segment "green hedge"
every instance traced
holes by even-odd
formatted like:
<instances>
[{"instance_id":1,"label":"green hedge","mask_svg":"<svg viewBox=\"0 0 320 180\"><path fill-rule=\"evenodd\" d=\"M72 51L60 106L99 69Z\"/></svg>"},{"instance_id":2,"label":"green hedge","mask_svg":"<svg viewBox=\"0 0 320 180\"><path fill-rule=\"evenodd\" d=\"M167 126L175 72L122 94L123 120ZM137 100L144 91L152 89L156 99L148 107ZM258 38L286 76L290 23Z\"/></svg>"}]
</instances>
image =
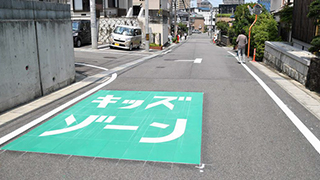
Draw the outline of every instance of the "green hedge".
<instances>
[{"instance_id":1,"label":"green hedge","mask_svg":"<svg viewBox=\"0 0 320 180\"><path fill-rule=\"evenodd\" d=\"M216 17L229 17L233 14L217 14Z\"/></svg>"}]
</instances>

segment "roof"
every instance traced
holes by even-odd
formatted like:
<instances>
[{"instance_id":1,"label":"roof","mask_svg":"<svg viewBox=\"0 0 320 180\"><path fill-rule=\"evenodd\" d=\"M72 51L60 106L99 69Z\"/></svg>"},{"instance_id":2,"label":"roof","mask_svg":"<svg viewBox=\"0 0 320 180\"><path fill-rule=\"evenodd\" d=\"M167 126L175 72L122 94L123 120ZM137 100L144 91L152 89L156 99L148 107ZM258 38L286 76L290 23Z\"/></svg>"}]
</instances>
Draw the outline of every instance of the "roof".
<instances>
[{"instance_id":1,"label":"roof","mask_svg":"<svg viewBox=\"0 0 320 180\"><path fill-rule=\"evenodd\" d=\"M200 7L197 9L204 11L210 11L210 8L206 7Z\"/></svg>"}]
</instances>

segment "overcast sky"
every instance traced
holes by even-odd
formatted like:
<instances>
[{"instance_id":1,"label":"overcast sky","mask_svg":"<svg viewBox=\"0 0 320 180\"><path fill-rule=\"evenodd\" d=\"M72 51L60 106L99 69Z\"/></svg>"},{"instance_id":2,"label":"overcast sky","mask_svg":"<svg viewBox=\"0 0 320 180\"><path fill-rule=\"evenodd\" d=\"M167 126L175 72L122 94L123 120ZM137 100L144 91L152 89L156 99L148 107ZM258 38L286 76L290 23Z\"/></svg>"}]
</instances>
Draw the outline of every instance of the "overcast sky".
<instances>
[{"instance_id":1,"label":"overcast sky","mask_svg":"<svg viewBox=\"0 0 320 180\"><path fill-rule=\"evenodd\" d=\"M223 4L223 0L208 0L212 3L213 7L217 7L220 5L218 4ZM253 2L257 2L257 0L245 0L246 3ZM196 0L193 0L194 3L196 3Z\"/></svg>"}]
</instances>

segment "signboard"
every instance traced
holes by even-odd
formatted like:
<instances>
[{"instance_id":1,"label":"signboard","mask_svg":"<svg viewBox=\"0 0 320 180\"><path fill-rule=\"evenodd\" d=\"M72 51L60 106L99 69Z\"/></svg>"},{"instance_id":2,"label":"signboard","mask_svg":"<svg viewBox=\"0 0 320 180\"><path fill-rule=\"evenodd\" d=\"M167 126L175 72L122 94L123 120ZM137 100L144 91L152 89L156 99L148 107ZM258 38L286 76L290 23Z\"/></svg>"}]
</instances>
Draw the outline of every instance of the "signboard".
<instances>
[{"instance_id":1,"label":"signboard","mask_svg":"<svg viewBox=\"0 0 320 180\"><path fill-rule=\"evenodd\" d=\"M203 93L187 92L159 92L137 91L110 91L102 90L87 98L43 124L5 146L1 149L23 151L73 155L99 157L136 160L169 162L195 164L200 164L201 150L202 116Z\"/></svg>"}]
</instances>

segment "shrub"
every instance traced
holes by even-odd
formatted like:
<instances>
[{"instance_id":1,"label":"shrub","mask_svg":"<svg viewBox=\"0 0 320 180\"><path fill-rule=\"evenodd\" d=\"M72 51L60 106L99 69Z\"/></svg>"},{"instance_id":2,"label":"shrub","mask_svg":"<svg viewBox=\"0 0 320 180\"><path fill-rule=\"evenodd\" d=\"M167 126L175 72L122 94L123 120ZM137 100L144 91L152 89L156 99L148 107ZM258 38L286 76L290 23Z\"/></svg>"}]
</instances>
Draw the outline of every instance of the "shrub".
<instances>
[{"instance_id":1,"label":"shrub","mask_svg":"<svg viewBox=\"0 0 320 180\"><path fill-rule=\"evenodd\" d=\"M250 54L253 54L254 48L256 48L256 60L262 60L264 54L265 42L266 41L277 41L281 40L278 34L277 22L276 22L271 14L265 9L263 9L263 13L259 15L257 19L256 24L252 27L251 32ZM249 38L248 36L249 32L249 28L254 21L255 19L255 15L251 15L248 8L246 7L249 5L253 8L254 3L248 3L250 4L245 4L240 6L237 6L235 13L235 20L232 27L234 31L235 36L232 39L233 46L234 45L236 45L236 41L237 35L241 33L240 32L243 28L246 32L246 36Z\"/></svg>"},{"instance_id":2,"label":"shrub","mask_svg":"<svg viewBox=\"0 0 320 180\"><path fill-rule=\"evenodd\" d=\"M159 47L161 45L153 43L152 43L151 42L149 46L152 47Z\"/></svg>"},{"instance_id":3,"label":"shrub","mask_svg":"<svg viewBox=\"0 0 320 180\"><path fill-rule=\"evenodd\" d=\"M320 24L320 0L315 0L310 4L309 9L310 9L308 14L307 17L312 18L314 18L314 24L319 26ZM319 55L320 51L320 36L315 36L311 42L312 47L308 49L310 50L309 51Z\"/></svg>"},{"instance_id":4,"label":"shrub","mask_svg":"<svg viewBox=\"0 0 320 180\"><path fill-rule=\"evenodd\" d=\"M216 26L218 27L216 28L220 30L222 35L227 35L228 34L229 24L227 22L223 21L218 21L220 22L217 22Z\"/></svg>"}]
</instances>

